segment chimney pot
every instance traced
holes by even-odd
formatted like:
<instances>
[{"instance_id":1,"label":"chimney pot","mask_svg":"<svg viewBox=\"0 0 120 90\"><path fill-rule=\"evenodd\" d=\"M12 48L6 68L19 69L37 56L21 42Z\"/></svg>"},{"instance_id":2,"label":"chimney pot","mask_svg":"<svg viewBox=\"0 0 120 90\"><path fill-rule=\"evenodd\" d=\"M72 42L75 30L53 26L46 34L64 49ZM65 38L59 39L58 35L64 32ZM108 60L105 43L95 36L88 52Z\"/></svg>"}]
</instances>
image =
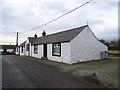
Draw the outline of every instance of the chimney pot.
<instances>
[{"instance_id":1,"label":"chimney pot","mask_svg":"<svg viewBox=\"0 0 120 90\"><path fill-rule=\"evenodd\" d=\"M43 37L46 36L46 32L44 30L42 34Z\"/></svg>"},{"instance_id":2,"label":"chimney pot","mask_svg":"<svg viewBox=\"0 0 120 90\"><path fill-rule=\"evenodd\" d=\"M35 33L34 38L37 38L37 35Z\"/></svg>"}]
</instances>

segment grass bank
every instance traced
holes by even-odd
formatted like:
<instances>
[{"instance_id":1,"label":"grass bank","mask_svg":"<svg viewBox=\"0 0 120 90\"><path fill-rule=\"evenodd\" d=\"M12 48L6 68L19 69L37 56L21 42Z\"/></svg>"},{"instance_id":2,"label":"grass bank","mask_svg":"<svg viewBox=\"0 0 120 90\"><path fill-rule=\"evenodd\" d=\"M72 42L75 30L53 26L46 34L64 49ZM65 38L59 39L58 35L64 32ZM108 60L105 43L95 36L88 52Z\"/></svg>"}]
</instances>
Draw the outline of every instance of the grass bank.
<instances>
[{"instance_id":1,"label":"grass bank","mask_svg":"<svg viewBox=\"0 0 120 90\"><path fill-rule=\"evenodd\" d=\"M108 53L111 54L120 54L120 50L108 50Z\"/></svg>"}]
</instances>

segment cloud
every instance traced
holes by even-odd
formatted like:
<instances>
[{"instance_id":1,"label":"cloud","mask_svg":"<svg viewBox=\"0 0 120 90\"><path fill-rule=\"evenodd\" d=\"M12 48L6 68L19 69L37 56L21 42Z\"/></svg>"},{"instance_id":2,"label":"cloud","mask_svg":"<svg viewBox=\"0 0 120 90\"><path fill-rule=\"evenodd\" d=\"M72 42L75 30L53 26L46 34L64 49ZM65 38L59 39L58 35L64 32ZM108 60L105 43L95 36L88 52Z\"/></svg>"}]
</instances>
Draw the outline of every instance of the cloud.
<instances>
[{"instance_id":1,"label":"cloud","mask_svg":"<svg viewBox=\"0 0 120 90\"><path fill-rule=\"evenodd\" d=\"M3 22L0 22L0 27L2 27L2 31L9 32L23 31L30 30L47 22L65 13L89 0L81 0L83 1L75 0L70 0L70 2L69 2L65 0L53 1L55 0L2 0L2 16L0 16L1 17ZM38 30L22 33L19 36L20 43L25 40L26 40L27 37L32 36L36 33L39 36L41 36L42 31L44 31L44 30L49 34L65 30L72 28L81 26L87 24L87 20L89 23L90 27L93 31L97 37L102 38L107 40L116 38L117 33L118 21L118 11L117 2L115 1L109 0L112 2L106 2L105 0L101 2L97 0L95 3L94 1L88 4L69 14L56 21L51 23L46 26L36 29ZM16 35L5 33L0 35L7 37L6 41L8 40L8 43L11 43L9 42L8 38L11 38L12 38L12 43L14 43L13 37L16 38Z\"/></svg>"},{"instance_id":2,"label":"cloud","mask_svg":"<svg viewBox=\"0 0 120 90\"><path fill-rule=\"evenodd\" d=\"M16 34L11 32L8 32L7 36L6 33L0 33L0 44L14 44L15 46L16 42ZM26 38L22 37L20 37L19 40L19 44L23 42L23 40L24 42Z\"/></svg>"},{"instance_id":3,"label":"cloud","mask_svg":"<svg viewBox=\"0 0 120 90\"><path fill-rule=\"evenodd\" d=\"M11 43L15 43L15 37L14 36L10 36L6 35L0 33L0 42L2 43L7 42Z\"/></svg>"}]
</instances>

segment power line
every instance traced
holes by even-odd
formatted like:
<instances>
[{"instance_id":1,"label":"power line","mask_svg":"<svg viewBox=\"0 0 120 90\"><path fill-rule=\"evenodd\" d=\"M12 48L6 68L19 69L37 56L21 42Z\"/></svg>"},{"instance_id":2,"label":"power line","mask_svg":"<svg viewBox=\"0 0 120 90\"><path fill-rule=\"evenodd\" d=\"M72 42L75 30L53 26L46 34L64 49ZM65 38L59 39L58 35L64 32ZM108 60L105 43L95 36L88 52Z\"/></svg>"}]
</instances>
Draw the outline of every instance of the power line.
<instances>
[{"instance_id":1,"label":"power line","mask_svg":"<svg viewBox=\"0 0 120 90\"><path fill-rule=\"evenodd\" d=\"M81 5L70 11L54 19L44 24L34 28L30 30L24 31L22 32L26 32L31 31L44 26L60 18L72 12L85 5L92 1L92 0L89 1Z\"/></svg>"},{"instance_id":2,"label":"power line","mask_svg":"<svg viewBox=\"0 0 120 90\"><path fill-rule=\"evenodd\" d=\"M30 31L34 30L41 27L53 22L54 21L70 13L74 11L87 4L93 0L91 0L81 5L70 11L54 19L44 24L34 28L30 30L19 32L14 32L12 33L17 33L16 44L17 47L18 45L18 34L20 34L24 32L24 33Z\"/></svg>"}]
</instances>

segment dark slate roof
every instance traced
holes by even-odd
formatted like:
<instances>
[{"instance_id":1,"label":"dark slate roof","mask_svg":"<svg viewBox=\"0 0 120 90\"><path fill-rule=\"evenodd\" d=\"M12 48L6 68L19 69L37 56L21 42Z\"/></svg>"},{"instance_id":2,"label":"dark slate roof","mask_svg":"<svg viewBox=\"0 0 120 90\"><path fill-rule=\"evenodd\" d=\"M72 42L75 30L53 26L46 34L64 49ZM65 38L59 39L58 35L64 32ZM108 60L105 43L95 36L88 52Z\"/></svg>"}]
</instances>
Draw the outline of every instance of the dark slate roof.
<instances>
[{"instance_id":1,"label":"dark slate roof","mask_svg":"<svg viewBox=\"0 0 120 90\"><path fill-rule=\"evenodd\" d=\"M63 42L69 42L70 41L78 35L81 31L85 29L88 25L86 25L81 27L80 27L68 30L56 33L48 35L47 35L44 37L40 37L33 42L33 44L41 44L50 43Z\"/></svg>"},{"instance_id":2,"label":"dark slate roof","mask_svg":"<svg viewBox=\"0 0 120 90\"><path fill-rule=\"evenodd\" d=\"M29 42L32 43L37 39L39 38L31 37L27 37L29 38Z\"/></svg>"},{"instance_id":3,"label":"dark slate roof","mask_svg":"<svg viewBox=\"0 0 120 90\"><path fill-rule=\"evenodd\" d=\"M18 46L19 47L25 47L25 45L26 41L25 41Z\"/></svg>"},{"instance_id":4,"label":"dark slate roof","mask_svg":"<svg viewBox=\"0 0 120 90\"><path fill-rule=\"evenodd\" d=\"M0 49L15 49L16 47L16 45L0 45Z\"/></svg>"},{"instance_id":5,"label":"dark slate roof","mask_svg":"<svg viewBox=\"0 0 120 90\"><path fill-rule=\"evenodd\" d=\"M33 37L28 37L30 43L32 44L37 38ZM18 47L24 47L26 42L25 40L24 42L19 45Z\"/></svg>"}]
</instances>

